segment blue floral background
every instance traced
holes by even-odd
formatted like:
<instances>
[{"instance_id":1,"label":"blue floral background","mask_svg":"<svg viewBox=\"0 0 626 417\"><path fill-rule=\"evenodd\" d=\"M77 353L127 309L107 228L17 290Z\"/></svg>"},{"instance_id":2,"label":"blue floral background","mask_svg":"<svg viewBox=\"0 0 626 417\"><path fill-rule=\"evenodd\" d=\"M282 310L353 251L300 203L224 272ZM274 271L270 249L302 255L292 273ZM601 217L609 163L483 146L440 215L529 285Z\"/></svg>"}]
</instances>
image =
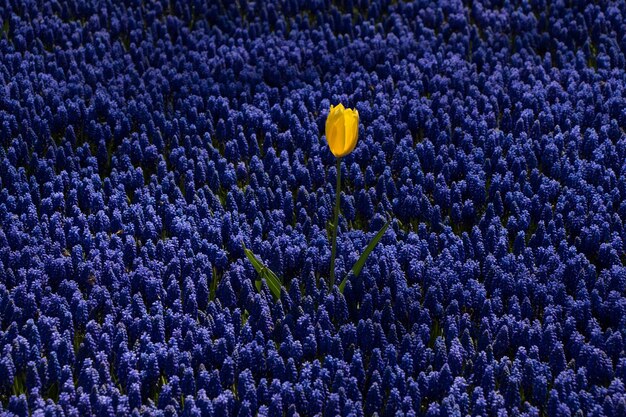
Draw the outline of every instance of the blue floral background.
<instances>
[{"instance_id":1,"label":"blue floral background","mask_svg":"<svg viewBox=\"0 0 626 417\"><path fill-rule=\"evenodd\" d=\"M464 1L318 0L122 0L6 0L0 7L0 414L10 416L390 416L423 417L490 416L626 416L626 250L626 2L599 0ZM342 188L336 275L343 278L389 215L394 220L358 277L351 276L343 293L329 286L330 243L328 223L333 213L337 172L323 132L330 105L341 103L360 112L359 140L355 150L342 160ZM255 288L256 272L243 253L244 243L284 280L279 300L265 286Z\"/></svg>"}]
</instances>

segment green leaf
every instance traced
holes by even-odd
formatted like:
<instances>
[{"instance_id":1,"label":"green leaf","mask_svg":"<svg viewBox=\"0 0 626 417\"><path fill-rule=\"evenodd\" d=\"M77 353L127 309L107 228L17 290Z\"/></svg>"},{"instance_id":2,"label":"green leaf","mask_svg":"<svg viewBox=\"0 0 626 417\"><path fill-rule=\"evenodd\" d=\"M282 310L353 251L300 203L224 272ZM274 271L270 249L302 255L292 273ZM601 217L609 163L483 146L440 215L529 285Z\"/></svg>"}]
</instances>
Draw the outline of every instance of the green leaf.
<instances>
[{"instance_id":1,"label":"green leaf","mask_svg":"<svg viewBox=\"0 0 626 417\"><path fill-rule=\"evenodd\" d=\"M252 251L246 248L243 244L244 252L251 263L259 275L261 279L265 279L266 282L270 290L275 298L280 298L282 284L280 280L273 271L272 271L266 266L256 257ZM255 280L255 286L259 292L261 288L261 280Z\"/></svg>"},{"instance_id":2,"label":"green leaf","mask_svg":"<svg viewBox=\"0 0 626 417\"><path fill-rule=\"evenodd\" d=\"M349 273L342 281L339 285L339 287L338 287L340 292L343 293L344 290L347 283L348 279L350 275Z\"/></svg>"},{"instance_id":3,"label":"green leaf","mask_svg":"<svg viewBox=\"0 0 626 417\"><path fill-rule=\"evenodd\" d=\"M392 220L388 220L370 242L366 248L352 268L351 271L354 276L358 276L366 262L370 254L374 249L382 237L389 226ZM342 294L348 279L349 274L342 281L339 286L339 289Z\"/></svg>"},{"instance_id":4,"label":"green leaf","mask_svg":"<svg viewBox=\"0 0 626 417\"><path fill-rule=\"evenodd\" d=\"M251 263L257 272L257 273L261 274L262 273L263 265L256 257L251 251L244 246L244 251L248 259Z\"/></svg>"},{"instance_id":5,"label":"green leaf","mask_svg":"<svg viewBox=\"0 0 626 417\"><path fill-rule=\"evenodd\" d=\"M352 272L355 276L359 275L369 256L383 236L392 221L388 220L370 242L366 248L352 268Z\"/></svg>"}]
</instances>

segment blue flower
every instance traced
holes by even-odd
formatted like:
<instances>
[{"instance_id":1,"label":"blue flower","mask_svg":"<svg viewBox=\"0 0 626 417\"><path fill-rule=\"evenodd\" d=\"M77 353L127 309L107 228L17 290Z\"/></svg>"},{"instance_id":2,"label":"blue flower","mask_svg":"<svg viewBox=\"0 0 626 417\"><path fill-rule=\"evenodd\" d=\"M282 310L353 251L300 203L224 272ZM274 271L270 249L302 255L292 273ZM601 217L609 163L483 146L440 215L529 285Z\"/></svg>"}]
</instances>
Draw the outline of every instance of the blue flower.
<instances>
[{"instance_id":1,"label":"blue flower","mask_svg":"<svg viewBox=\"0 0 626 417\"><path fill-rule=\"evenodd\" d=\"M0 99L0 351L0 410L17 415L370 415L623 415L625 276L622 260L626 209L624 172L623 10L613 5L552 5L548 15L544 1L517 7L484 3L356 1L269 1L226 5L177 2L168 8L158 3L118 7L43 3L20 8L5 6ZM334 169L323 140L324 109L337 102L351 103L360 113L360 146L345 159L339 225L344 231L335 270L347 272L364 245L364 232L380 229L389 213L396 219L358 276L350 276L343 292L328 286L330 243L325 232L332 213ZM284 283L277 300L265 284L257 291L255 270L245 262L241 241L261 256Z\"/></svg>"}]
</instances>

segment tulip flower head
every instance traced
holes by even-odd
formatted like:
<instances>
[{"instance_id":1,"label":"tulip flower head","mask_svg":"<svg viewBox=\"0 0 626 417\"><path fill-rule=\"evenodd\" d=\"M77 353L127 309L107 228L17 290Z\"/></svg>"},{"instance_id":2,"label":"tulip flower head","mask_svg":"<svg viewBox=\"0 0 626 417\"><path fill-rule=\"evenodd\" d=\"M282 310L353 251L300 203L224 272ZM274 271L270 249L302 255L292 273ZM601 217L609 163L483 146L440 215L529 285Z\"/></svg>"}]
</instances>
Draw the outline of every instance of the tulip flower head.
<instances>
[{"instance_id":1,"label":"tulip flower head","mask_svg":"<svg viewBox=\"0 0 626 417\"><path fill-rule=\"evenodd\" d=\"M356 145L358 138L358 129L359 117L358 110L344 107L342 103L337 106L331 105L329 114L326 121L325 131L328 144L331 151L335 157L339 158L347 155L353 151Z\"/></svg>"}]
</instances>

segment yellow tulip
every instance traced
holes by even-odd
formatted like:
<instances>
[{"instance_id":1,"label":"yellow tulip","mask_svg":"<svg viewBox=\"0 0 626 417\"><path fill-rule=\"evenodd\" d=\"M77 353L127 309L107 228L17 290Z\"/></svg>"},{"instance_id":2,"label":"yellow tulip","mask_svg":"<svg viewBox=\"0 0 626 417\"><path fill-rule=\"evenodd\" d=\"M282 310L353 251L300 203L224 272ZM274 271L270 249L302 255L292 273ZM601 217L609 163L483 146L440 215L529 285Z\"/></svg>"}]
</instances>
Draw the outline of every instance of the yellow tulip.
<instances>
[{"instance_id":1,"label":"yellow tulip","mask_svg":"<svg viewBox=\"0 0 626 417\"><path fill-rule=\"evenodd\" d=\"M346 108L341 104L335 107L331 105L329 114L326 121L325 132L328 144L331 151L335 157L339 158L347 155L353 151L356 145L358 137L358 131L359 115L357 110Z\"/></svg>"},{"instance_id":2,"label":"yellow tulip","mask_svg":"<svg viewBox=\"0 0 626 417\"><path fill-rule=\"evenodd\" d=\"M326 120L325 133L330 150L337 159L336 175L337 183L336 189L334 217L332 229L331 259L330 266L330 283L331 289L334 284L337 230L340 207L341 179L341 158L347 155L353 151L356 145L358 137L358 131L359 115L357 110L346 108L341 104L335 107L331 105L329 113Z\"/></svg>"}]
</instances>

